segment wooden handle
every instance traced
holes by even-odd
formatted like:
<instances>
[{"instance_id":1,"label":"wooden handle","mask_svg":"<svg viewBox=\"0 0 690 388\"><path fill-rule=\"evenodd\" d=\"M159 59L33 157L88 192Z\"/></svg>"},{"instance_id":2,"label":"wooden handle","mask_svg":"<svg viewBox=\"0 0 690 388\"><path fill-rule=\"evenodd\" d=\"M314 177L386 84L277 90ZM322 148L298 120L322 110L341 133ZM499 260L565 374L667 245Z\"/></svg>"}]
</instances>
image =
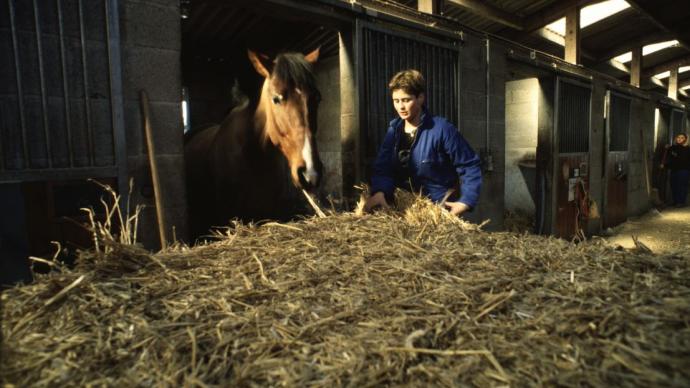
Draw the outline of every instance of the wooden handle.
<instances>
[{"instance_id":1,"label":"wooden handle","mask_svg":"<svg viewBox=\"0 0 690 388\"><path fill-rule=\"evenodd\" d=\"M150 122L149 103L147 94L144 90L140 90L140 100L144 130L145 134L152 180L157 218L161 249L167 248L167 240L165 235L166 225L163 209L164 209L157 166L156 155Z\"/></svg>"}]
</instances>

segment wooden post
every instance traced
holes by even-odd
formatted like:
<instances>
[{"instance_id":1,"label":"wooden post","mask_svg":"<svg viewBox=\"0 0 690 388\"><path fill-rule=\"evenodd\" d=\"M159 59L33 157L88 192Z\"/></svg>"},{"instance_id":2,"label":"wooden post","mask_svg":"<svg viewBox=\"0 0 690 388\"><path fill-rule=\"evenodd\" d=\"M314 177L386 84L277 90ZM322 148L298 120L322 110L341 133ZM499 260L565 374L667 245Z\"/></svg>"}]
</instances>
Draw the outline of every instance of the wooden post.
<instances>
[{"instance_id":1,"label":"wooden post","mask_svg":"<svg viewBox=\"0 0 690 388\"><path fill-rule=\"evenodd\" d=\"M674 99L678 99L678 67L675 67L670 70L670 73L668 81L668 97Z\"/></svg>"},{"instance_id":2,"label":"wooden post","mask_svg":"<svg viewBox=\"0 0 690 388\"><path fill-rule=\"evenodd\" d=\"M439 14L441 10L440 3L438 0L418 0L418 11L423 12L431 14Z\"/></svg>"},{"instance_id":3,"label":"wooden post","mask_svg":"<svg viewBox=\"0 0 690 388\"><path fill-rule=\"evenodd\" d=\"M630 72L630 84L634 86L639 88L641 84L641 73L643 56L642 55L642 46L637 46L632 51L632 58Z\"/></svg>"},{"instance_id":4,"label":"wooden post","mask_svg":"<svg viewBox=\"0 0 690 388\"><path fill-rule=\"evenodd\" d=\"M579 7L574 7L566 12L565 53L564 60L574 64L580 64L580 11Z\"/></svg>"},{"instance_id":5,"label":"wooden post","mask_svg":"<svg viewBox=\"0 0 690 388\"><path fill-rule=\"evenodd\" d=\"M145 134L152 180L157 218L161 249L167 248L167 240L165 235L166 225L163 209L164 209L158 172L157 168L156 155L150 122L149 103L147 94L144 90L140 90L140 102L142 114L143 125Z\"/></svg>"}]
</instances>

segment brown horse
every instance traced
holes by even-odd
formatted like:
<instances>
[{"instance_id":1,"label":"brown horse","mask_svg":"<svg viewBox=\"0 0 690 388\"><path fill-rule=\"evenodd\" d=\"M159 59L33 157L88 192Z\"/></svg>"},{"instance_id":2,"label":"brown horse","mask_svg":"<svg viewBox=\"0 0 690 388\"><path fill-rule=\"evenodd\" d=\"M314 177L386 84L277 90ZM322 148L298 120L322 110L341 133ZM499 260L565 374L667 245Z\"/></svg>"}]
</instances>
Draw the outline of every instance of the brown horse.
<instances>
[{"instance_id":1,"label":"brown horse","mask_svg":"<svg viewBox=\"0 0 690 388\"><path fill-rule=\"evenodd\" d=\"M323 168L316 148L317 112L320 96L311 67L318 60L319 49L305 55L294 53L280 54L272 61L249 50L249 59L258 73L265 78L257 104L253 108L246 98L233 108L220 124L190 133L185 138L185 158L192 239L207 233L212 226L227 225L232 218L247 222L269 219L286 220L297 213L299 198L295 193L300 189L313 190L319 183Z\"/></svg>"}]
</instances>

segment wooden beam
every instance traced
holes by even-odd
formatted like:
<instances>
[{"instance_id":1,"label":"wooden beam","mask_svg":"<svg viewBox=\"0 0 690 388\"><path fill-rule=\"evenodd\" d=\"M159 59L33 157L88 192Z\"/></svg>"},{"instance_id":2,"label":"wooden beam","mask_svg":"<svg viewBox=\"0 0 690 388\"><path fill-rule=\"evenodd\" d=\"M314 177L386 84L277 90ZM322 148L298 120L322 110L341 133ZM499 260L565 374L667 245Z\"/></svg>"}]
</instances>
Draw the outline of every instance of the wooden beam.
<instances>
[{"instance_id":1,"label":"wooden beam","mask_svg":"<svg viewBox=\"0 0 690 388\"><path fill-rule=\"evenodd\" d=\"M686 34L685 25L682 25L682 29L670 27L662 22L657 16L653 14L653 7L659 6L654 2L648 2L637 0L626 0L630 5L646 16L661 29L669 32L676 36L682 46L690 50L690 40L688 40L688 34Z\"/></svg>"},{"instance_id":2,"label":"wooden beam","mask_svg":"<svg viewBox=\"0 0 690 388\"><path fill-rule=\"evenodd\" d=\"M679 90L678 81L678 68L675 68L670 70L670 75L668 81L668 97L673 99L677 99L678 97L678 88Z\"/></svg>"},{"instance_id":3,"label":"wooden beam","mask_svg":"<svg viewBox=\"0 0 690 388\"><path fill-rule=\"evenodd\" d=\"M522 18L516 16L512 13L507 12L488 3L478 0L445 0L451 4L463 8L479 16L489 19L517 30L524 30Z\"/></svg>"},{"instance_id":4,"label":"wooden beam","mask_svg":"<svg viewBox=\"0 0 690 388\"><path fill-rule=\"evenodd\" d=\"M578 7L574 7L567 11L566 16L565 51L564 60L570 63L579 64L580 62L580 10Z\"/></svg>"},{"instance_id":5,"label":"wooden beam","mask_svg":"<svg viewBox=\"0 0 690 388\"><path fill-rule=\"evenodd\" d=\"M525 32L531 33L563 17L569 9L575 7L579 9L591 4L601 2L604 0L561 0L553 2L553 5L535 13L530 16L525 18L522 22Z\"/></svg>"},{"instance_id":6,"label":"wooden beam","mask_svg":"<svg viewBox=\"0 0 690 388\"><path fill-rule=\"evenodd\" d=\"M690 55L672 60L653 67L644 71L643 76L650 77L660 73L681 67L690 65Z\"/></svg>"},{"instance_id":7,"label":"wooden beam","mask_svg":"<svg viewBox=\"0 0 690 388\"><path fill-rule=\"evenodd\" d=\"M637 47L642 47L651 44L672 40L674 36L667 32L657 32L659 33L647 34L640 36L631 36L624 42L622 44L592 53L597 55L597 62L605 62L617 56L633 50Z\"/></svg>"},{"instance_id":8,"label":"wooden beam","mask_svg":"<svg viewBox=\"0 0 690 388\"><path fill-rule=\"evenodd\" d=\"M441 12L441 0L418 0L418 10L425 13L437 15Z\"/></svg>"},{"instance_id":9,"label":"wooden beam","mask_svg":"<svg viewBox=\"0 0 690 388\"><path fill-rule=\"evenodd\" d=\"M637 87L640 87L642 63L643 59L642 52L642 45L632 49L632 58L630 70L630 84Z\"/></svg>"}]
</instances>

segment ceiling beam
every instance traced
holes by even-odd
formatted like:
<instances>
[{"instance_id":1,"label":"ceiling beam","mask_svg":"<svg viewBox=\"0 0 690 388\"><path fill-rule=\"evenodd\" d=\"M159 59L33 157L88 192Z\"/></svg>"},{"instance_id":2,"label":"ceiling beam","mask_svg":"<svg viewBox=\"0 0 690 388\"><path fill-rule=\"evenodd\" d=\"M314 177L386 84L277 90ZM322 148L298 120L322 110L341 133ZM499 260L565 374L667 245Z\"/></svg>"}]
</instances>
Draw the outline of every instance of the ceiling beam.
<instances>
[{"instance_id":1,"label":"ceiling beam","mask_svg":"<svg viewBox=\"0 0 690 388\"><path fill-rule=\"evenodd\" d=\"M507 12L486 2L478 0L445 0L450 4L463 8L479 16L489 19L517 30L523 30L524 28L522 18L516 16L512 13Z\"/></svg>"},{"instance_id":2,"label":"ceiling beam","mask_svg":"<svg viewBox=\"0 0 690 388\"><path fill-rule=\"evenodd\" d=\"M690 40L685 38L688 38L687 30L683 30L679 31L665 24L656 17L650 9L654 7L658 7L658 4L637 0L626 0L630 5L642 13L646 16L661 29L670 33L677 37L681 45L685 47L686 49L690 49Z\"/></svg>"},{"instance_id":3,"label":"ceiling beam","mask_svg":"<svg viewBox=\"0 0 690 388\"><path fill-rule=\"evenodd\" d=\"M602 2L604 0L562 0L555 2L550 6L543 9L523 19L522 23L524 32L531 33L565 16L566 12L573 7L581 8L594 3Z\"/></svg>"},{"instance_id":4,"label":"ceiling beam","mask_svg":"<svg viewBox=\"0 0 690 388\"><path fill-rule=\"evenodd\" d=\"M643 47L650 44L671 40L675 37L673 35L667 32L659 32L651 34L646 34L643 36L631 37L621 44L607 49L605 51L592 53L596 55L598 62L605 62L621 54L631 51L637 47Z\"/></svg>"},{"instance_id":5,"label":"ceiling beam","mask_svg":"<svg viewBox=\"0 0 690 388\"><path fill-rule=\"evenodd\" d=\"M419 11L430 14L438 15L441 11L442 7L441 1L437 0L418 0L417 2Z\"/></svg>"},{"instance_id":6,"label":"ceiling beam","mask_svg":"<svg viewBox=\"0 0 690 388\"><path fill-rule=\"evenodd\" d=\"M643 74L647 77L651 77L657 74L684 66L690 66L690 55L686 55L686 56L663 63L645 70Z\"/></svg>"}]
</instances>

